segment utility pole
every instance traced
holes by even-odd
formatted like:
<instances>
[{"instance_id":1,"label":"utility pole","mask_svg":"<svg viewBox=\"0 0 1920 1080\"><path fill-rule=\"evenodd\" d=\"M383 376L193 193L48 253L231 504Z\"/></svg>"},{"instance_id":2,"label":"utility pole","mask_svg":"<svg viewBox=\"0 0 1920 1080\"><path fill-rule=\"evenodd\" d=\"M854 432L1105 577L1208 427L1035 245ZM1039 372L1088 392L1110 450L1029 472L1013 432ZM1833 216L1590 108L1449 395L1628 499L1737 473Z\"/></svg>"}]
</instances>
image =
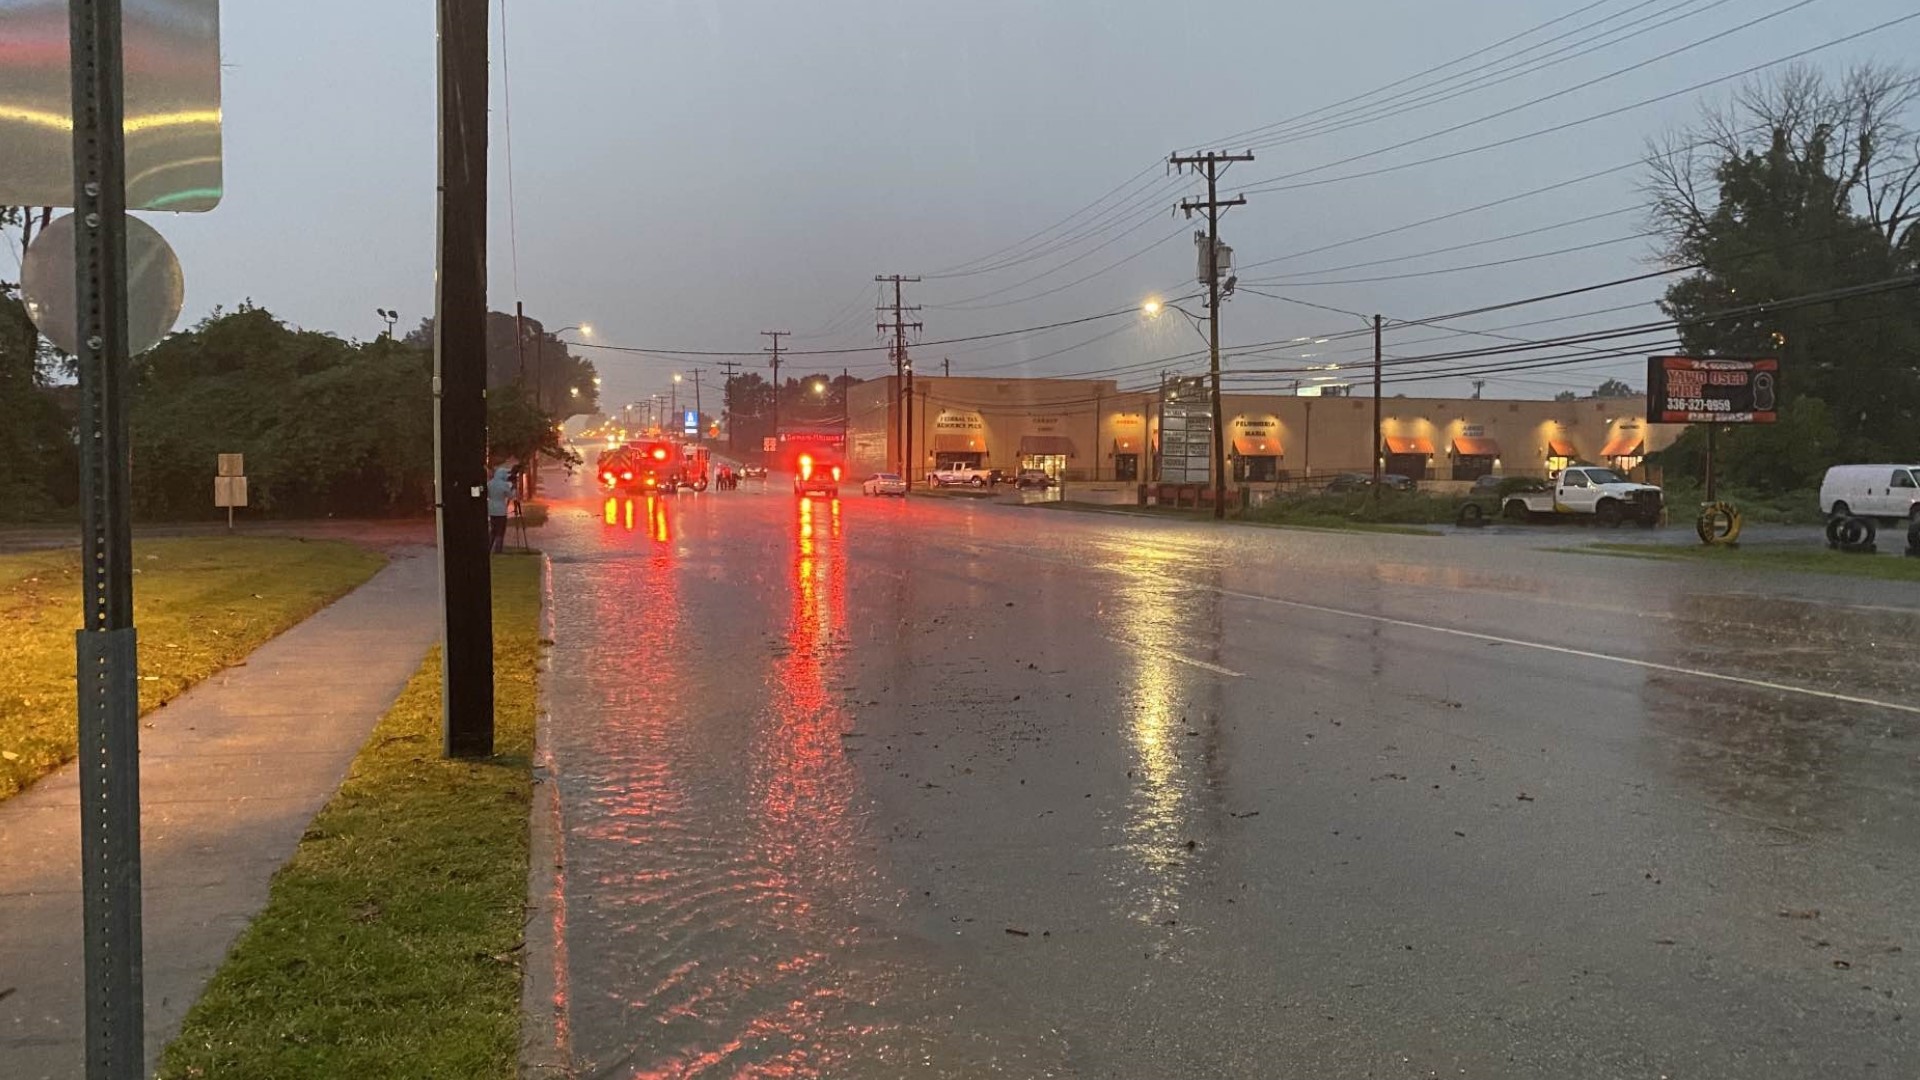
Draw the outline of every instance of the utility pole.
<instances>
[{"instance_id":1,"label":"utility pole","mask_svg":"<svg viewBox=\"0 0 1920 1080\"><path fill-rule=\"evenodd\" d=\"M1177 170L1192 165L1205 176L1207 183L1206 201L1182 200L1178 207L1190 218L1196 210L1205 211L1208 221L1205 282L1209 291L1209 337L1212 431L1212 472L1215 519L1224 519L1226 490L1224 432L1220 364L1220 310L1222 291L1218 222L1221 210L1247 203L1243 195L1224 201L1217 197L1217 179L1232 163L1253 161L1253 153L1231 154L1209 151L1204 154L1188 156L1174 155L1168 160ZM1229 280L1226 291L1230 293L1233 283Z\"/></svg>"},{"instance_id":2,"label":"utility pole","mask_svg":"<svg viewBox=\"0 0 1920 1080\"><path fill-rule=\"evenodd\" d=\"M450 757L484 757L493 753L494 719L490 547L487 533L486 478L487 271L488 7L486 0L439 0L440 91L440 155L439 257L435 344L438 526L443 610L443 752Z\"/></svg>"},{"instance_id":3,"label":"utility pole","mask_svg":"<svg viewBox=\"0 0 1920 1080\"><path fill-rule=\"evenodd\" d=\"M843 367L840 395L842 399L842 440L841 451L842 459L850 465L850 450L849 439L850 417L850 390L851 382L848 369Z\"/></svg>"},{"instance_id":4,"label":"utility pole","mask_svg":"<svg viewBox=\"0 0 1920 1080\"><path fill-rule=\"evenodd\" d=\"M778 440L778 424L781 387L779 375L780 361L780 337L790 336L790 332L782 330L761 331L762 335L769 337L772 343L771 348L762 350L771 354L771 367L773 379L773 401L772 436Z\"/></svg>"},{"instance_id":5,"label":"utility pole","mask_svg":"<svg viewBox=\"0 0 1920 1080\"><path fill-rule=\"evenodd\" d=\"M943 377L951 378L951 362L950 358L943 358L942 364L943 366Z\"/></svg>"},{"instance_id":6,"label":"utility pole","mask_svg":"<svg viewBox=\"0 0 1920 1080\"><path fill-rule=\"evenodd\" d=\"M1377 313L1372 319L1374 354L1373 377L1374 406L1373 410L1372 497L1377 501L1380 497L1384 446L1382 412L1382 317Z\"/></svg>"},{"instance_id":7,"label":"utility pole","mask_svg":"<svg viewBox=\"0 0 1920 1080\"><path fill-rule=\"evenodd\" d=\"M1473 380L1471 384L1474 388L1473 397L1474 400L1481 400L1483 395L1483 389L1486 384L1486 380L1481 379Z\"/></svg>"},{"instance_id":8,"label":"utility pole","mask_svg":"<svg viewBox=\"0 0 1920 1080\"><path fill-rule=\"evenodd\" d=\"M516 353L519 378L524 381L526 374L525 338L524 327L524 302L516 301L515 323L516 343Z\"/></svg>"},{"instance_id":9,"label":"utility pole","mask_svg":"<svg viewBox=\"0 0 1920 1080\"><path fill-rule=\"evenodd\" d=\"M703 444L707 437L705 427L701 388L701 379L702 369L696 367L693 372L694 377L696 400L696 445Z\"/></svg>"},{"instance_id":10,"label":"utility pole","mask_svg":"<svg viewBox=\"0 0 1920 1080\"><path fill-rule=\"evenodd\" d=\"M74 277L79 354L83 625L76 635L76 653L84 987L84 1074L87 1080L133 1080L145 1076L137 647L134 621L130 498L129 365L125 190L122 6L119 0L72 0L69 6L74 208L84 226L76 229Z\"/></svg>"},{"instance_id":11,"label":"utility pole","mask_svg":"<svg viewBox=\"0 0 1920 1080\"><path fill-rule=\"evenodd\" d=\"M723 400L726 404L728 449L730 454L737 454L734 431L736 418L732 413L733 403L733 387L739 363L730 359L720 363L725 375L725 387Z\"/></svg>"},{"instance_id":12,"label":"utility pole","mask_svg":"<svg viewBox=\"0 0 1920 1080\"><path fill-rule=\"evenodd\" d=\"M921 310L919 305L909 306L903 304L902 283L920 283L920 277L895 275L876 276L875 282L893 285L894 299L892 306L882 305L876 310L893 313L893 324L879 323L876 328L883 333L891 330L894 338L892 351L895 368L895 386L902 403L898 426L900 454L900 472L910 490L913 484L912 421L912 371L907 349L906 334L908 330L920 331L924 325L919 322L905 323L904 314Z\"/></svg>"}]
</instances>

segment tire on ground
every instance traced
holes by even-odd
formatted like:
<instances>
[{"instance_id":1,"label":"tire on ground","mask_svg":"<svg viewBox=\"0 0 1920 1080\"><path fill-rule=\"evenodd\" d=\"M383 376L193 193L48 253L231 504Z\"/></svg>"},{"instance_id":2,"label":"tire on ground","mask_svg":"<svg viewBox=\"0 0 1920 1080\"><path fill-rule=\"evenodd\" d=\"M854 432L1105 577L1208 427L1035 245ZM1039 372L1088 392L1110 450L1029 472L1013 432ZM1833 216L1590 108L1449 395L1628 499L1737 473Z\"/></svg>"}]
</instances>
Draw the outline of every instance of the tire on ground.
<instances>
[{"instance_id":1,"label":"tire on ground","mask_svg":"<svg viewBox=\"0 0 1920 1080\"><path fill-rule=\"evenodd\" d=\"M1486 523L1486 515L1484 510L1479 504L1470 502L1461 507L1456 518L1456 522L1459 526L1472 528L1483 527Z\"/></svg>"}]
</instances>

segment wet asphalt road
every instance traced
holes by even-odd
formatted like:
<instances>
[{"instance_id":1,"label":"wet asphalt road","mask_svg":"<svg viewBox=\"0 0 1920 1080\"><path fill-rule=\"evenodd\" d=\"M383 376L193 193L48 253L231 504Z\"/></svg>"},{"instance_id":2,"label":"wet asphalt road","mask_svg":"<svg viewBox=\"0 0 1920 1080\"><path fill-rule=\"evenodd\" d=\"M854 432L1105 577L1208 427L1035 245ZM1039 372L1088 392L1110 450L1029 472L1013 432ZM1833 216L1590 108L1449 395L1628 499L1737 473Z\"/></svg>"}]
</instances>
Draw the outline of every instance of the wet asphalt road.
<instances>
[{"instance_id":1,"label":"wet asphalt road","mask_svg":"<svg viewBox=\"0 0 1920 1080\"><path fill-rule=\"evenodd\" d=\"M936 499L797 501L777 487L646 502L565 501L540 539L553 558L553 740L565 833L570 1041L582 1076L1776 1078L1920 1076L1920 588L1556 553L1513 542L1224 528Z\"/></svg>"}]
</instances>

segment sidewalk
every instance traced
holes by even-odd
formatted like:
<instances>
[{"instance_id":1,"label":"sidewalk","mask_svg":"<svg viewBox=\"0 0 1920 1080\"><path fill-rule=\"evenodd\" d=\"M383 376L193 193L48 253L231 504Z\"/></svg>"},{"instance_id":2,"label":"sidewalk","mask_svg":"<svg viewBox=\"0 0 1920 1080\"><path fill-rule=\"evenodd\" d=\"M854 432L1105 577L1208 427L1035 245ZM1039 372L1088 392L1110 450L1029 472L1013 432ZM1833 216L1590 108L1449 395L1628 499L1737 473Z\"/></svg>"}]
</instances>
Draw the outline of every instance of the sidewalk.
<instances>
[{"instance_id":1,"label":"sidewalk","mask_svg":"<svg viewBox=\"0 0 1920 1080\"><path fill-rule=\"evenodd\" d=\"M270 877L292 854L311 818L335 791L353 756L437 639L439 624L434 560L416 547L395 553L394 561L365 585L143 720L141 761L146 1023L148 1071L238 934L265 902ZM65 1080L82 1072L84 1027L77 776L71 764L0 807L0 1060L6 1080Z\"/></svg>"}]
</instances>

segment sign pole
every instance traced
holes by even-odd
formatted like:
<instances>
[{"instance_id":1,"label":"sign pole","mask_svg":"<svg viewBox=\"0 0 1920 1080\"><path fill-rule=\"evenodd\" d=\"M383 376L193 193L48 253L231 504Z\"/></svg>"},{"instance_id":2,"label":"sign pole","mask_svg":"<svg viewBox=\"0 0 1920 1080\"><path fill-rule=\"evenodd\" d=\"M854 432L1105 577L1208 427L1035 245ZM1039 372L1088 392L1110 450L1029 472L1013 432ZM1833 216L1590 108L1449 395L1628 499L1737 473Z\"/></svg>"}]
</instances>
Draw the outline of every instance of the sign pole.
<instances>
[{"instance_id":1,"label":"sign pole","mask_svg":"<svg viewBox=\"0 0 1920 1080\"><path fill-rule=\"evenodd\" d=\"M136 1080L144 1075L136 644L132 600L129 423L126 398L128 359L122 17L120 0L70 0L74 204L78 221L75 245L82 514L83 626L76 638L85 984L85 1076L90 1080Z\"/></svg>"},{"instance_id":2,"label":"sign pole","mask_svg":"<svg viewBox=\"0 0 1920 1080\"><path fill-rule=\"evenodd\" d=\"M1717 423L1708 423L1707 428L1707 441L1705 487L1705 501L1710 504L1717 502L1716 493L1717 436L1721 425Z\"/></svg>"}]
</instances>

